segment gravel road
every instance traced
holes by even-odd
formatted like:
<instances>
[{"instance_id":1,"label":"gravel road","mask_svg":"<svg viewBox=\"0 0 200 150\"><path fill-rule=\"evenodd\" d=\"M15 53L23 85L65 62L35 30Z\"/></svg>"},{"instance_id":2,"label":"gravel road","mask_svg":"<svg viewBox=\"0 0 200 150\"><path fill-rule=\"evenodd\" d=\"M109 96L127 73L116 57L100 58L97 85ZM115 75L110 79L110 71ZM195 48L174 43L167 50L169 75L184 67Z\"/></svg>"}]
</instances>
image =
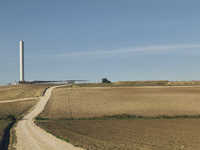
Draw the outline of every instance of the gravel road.
<instances>
[{"instance_id":1,"label":"gravel road","mask_svg":"<svg viewBox=\"0 0 200 150\"><path fill-rule=\"evenodd\" d=\"M52 87L48 89L43 97L41 97L35 108L21 120L18 123L16 127L17 145L17 150L77 150L75 149L79 150L82 148L75 147L72 145L62 140L58 139L52 135L43 130L34 124L34 119L38 114L42 112L51 94L51 91L58 86L55 87Z\"/></svg>"}]
</instances>

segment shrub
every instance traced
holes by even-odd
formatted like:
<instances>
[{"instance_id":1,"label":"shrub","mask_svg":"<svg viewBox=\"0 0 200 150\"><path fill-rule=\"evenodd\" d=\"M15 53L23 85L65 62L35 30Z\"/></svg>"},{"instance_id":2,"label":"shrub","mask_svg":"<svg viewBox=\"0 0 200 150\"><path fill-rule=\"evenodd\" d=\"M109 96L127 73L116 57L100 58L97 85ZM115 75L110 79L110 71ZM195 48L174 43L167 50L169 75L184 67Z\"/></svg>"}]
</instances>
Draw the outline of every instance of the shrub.
<instances>
[{"instance_id":1,"label":"shrub","mask_svg":"<svg viewBox=\"0 0 200 150\"><path fill-rule=\"evenodd\" d=\"M102 83L111 83L111 81L110 81L106 78L102 78Z\"/></svg>"}]
</instances>

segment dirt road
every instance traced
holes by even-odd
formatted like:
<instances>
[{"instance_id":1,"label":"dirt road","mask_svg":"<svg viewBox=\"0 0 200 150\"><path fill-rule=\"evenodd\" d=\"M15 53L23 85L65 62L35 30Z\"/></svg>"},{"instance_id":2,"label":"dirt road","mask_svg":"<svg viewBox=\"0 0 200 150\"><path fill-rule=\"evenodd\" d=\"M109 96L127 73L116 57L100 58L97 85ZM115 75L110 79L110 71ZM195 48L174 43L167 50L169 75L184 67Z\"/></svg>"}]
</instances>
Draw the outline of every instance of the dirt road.
<instances>
[{"instance_id":1,"label":"dirt road","mask_svg":"<svg viewBox=\"0 0 200 150\"><path fill-rule=\"evenodd\" d=\"M38 99L36 98L26 98L22 99L8 100L0 101L0 103L9 103L21 101L24 101Z\"/></svg>"},{"instance_id":2,"label":"dirt road","mask_svg":"<svg viewBox=\"0 0 200 150\"><path fill-rule=\"evenodd\" d=\"M43 97L41 97L35 108L21 120L18 123L16 127L17 145L17 150L46 150L44 149L53 150L57 150L55 149L62 150L69 150L82 149L80 148L74 147L74 146L62 140L58 139L57 138L38 127L34 124L34 117L38 115L44 108L51 94L51 91L57 87L52 87L48 89Z\"/></svg>"}]
</instances>

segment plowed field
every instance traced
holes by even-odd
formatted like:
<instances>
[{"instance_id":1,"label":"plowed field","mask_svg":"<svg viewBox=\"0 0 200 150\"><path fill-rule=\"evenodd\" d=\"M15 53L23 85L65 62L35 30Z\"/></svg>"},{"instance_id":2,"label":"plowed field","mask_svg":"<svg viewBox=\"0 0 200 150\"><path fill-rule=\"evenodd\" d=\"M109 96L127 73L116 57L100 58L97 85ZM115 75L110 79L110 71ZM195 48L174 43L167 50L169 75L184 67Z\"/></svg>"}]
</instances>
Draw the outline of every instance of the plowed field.
<instances>
[{"instance_id":1,"label":"plowed field","mask_svg":"<svg viewBox=\"0 0 200 150\"><path fill-rule=\"evenodd\" d=\"M139 120L104 120L66 121L39 122L37 124L46 130L56 135L69 140L73 144L86 149L92 149L105 150L109 149L122 150L153 149L159 150L180 149L199 149L200 145L200 140L199 135L200 129L199 125L200 123L200 119L163 119L143 120L137 119Z\"/></svg>"},{"instance_id":2,"label":"plowed field","mask_svg":"<svg viewBox=\"0 0 200 150\"><path fill-rule=\"evenodd\" d=\"M54 90L49 101L40 117L56 119L58 118L63 119L85 118L96 117L106 115L127 114L147 116L170 115L168 116L181 115L200 115L200 87L117 87L92 88L61 88ZM90 120L68 121L52 121L38 122L37 124L55 135L68 139L72 143L87 149L166 149L199 149L200 145L200 140L199 136L200 128L200 119L136 119L134 120Z\"/></svg>"}]
</instances>

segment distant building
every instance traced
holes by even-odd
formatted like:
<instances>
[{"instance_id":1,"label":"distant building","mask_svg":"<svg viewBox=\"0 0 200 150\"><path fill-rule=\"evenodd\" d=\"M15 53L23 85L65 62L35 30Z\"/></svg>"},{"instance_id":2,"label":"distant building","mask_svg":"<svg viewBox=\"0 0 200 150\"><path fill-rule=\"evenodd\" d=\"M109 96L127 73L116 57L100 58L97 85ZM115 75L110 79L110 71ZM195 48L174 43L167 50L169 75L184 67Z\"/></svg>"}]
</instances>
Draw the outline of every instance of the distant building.
<instances>
[{"instance_id":1,"label":"distant building","mask_svg":"<svg viewBox=\"0 0 200 150\"><path fill-rule=\"evenodd\" d=\"M17 85L17 83L15 79L14 85Z\"/></svg>"}]
</instances>

